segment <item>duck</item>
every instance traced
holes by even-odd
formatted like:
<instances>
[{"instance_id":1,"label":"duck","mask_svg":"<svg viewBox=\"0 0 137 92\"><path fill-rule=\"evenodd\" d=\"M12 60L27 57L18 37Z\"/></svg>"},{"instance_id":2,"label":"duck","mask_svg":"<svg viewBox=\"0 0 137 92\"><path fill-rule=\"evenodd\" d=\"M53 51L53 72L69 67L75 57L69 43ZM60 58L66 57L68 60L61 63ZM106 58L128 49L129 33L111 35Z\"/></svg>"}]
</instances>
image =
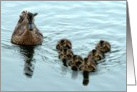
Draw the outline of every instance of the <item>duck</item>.
<instances>
[{"instance_id":1,"label":"duck","mask_svg":"<svg viewBox=\"0 0 137 92\"><path fill-rule=\"evenodd\" d=\"M105 57L104 53L101 52L101 51L94 49L90 52L89 51L88 58L91 58L95 60L95 61L97 65L98 61L104 59Z\"/></svg>"},{"instance_id":2,"label":"duck","mask_svg":"<svg viewBox=\"0 0 137 92\"><path fill-rule=\"evenodd\" d=\"M105 53L110 52L111 48L111 46L109 42L102 40L100 40L96 47L96 49L102 52L103 53Z\"/></svg>"},{"instance_id":3,"label":"duck","mask_svg":"<svg viewBox=\"0 0 137 92\"><path fill-rule=\"evenodd\" d=\"M76 71L80 69L79 68L83 61L83 58L79 55L73 55L73 58L70 60L69 65L70 66L72 70Z\"/></svg>"},{"instance_id":4,"label":"duck","mask_svg":"<svg viewBox=\"0 0 137 92\"><path fill-rule=\"evenodd\" d=\"M34 22L34 19L36 15L37 17L38 13L32 13L28 11L22 11L21 15L20 16L16 26L13 33L12 34L11 39L11 43L19 45L41 45L43 41L43 35L40 31L36 26Z\"/></svg>"},{"instance_id":5,"label":"duck","mask_svg":"<svg viewBox=\"0 0 137 92\"><path fill-rule=\"evenodd\" d=\"M62 49L59 53L59 60L60 58L63 63L63 65L67 67L67 65L68 67L67 62L73 58L73 51L70 49Z\"/></svg>"},{"instance_id":6,"label":"duck","mask_svg":"<svg viewBox=\"0 0 137 92\"><path fill-rule=\"evenodd\" d=\"M72 44L70 40L66 39L62 39L58 41L56 47L57 50L59 51L63 49L72 49Z\"/></svg>"}]
</instances>

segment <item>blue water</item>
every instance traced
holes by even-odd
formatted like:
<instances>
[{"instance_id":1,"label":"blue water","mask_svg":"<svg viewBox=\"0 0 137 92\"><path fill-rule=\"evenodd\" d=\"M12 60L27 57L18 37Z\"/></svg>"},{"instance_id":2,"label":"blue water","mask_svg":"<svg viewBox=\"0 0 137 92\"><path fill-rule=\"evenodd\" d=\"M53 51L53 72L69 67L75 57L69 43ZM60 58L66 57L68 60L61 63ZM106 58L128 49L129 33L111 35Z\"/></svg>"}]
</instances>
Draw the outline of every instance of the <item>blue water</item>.
<instances>
[{"instance_id":1,"label":"blue water","mask_svg":"<svg viewBox=\"0 0 137 92\"><path fill-rule=\"evenodd\" d=\"M126 89L126 1L1 1L1 90L4 91L125 91ZM106 40L110 42L112 46L112 51L106 54L106 58L102 60L103 62L98 65L96 72L90 74L90 80L88 86L83 86L82 82L83 78L81 72L78 72L78 74L72 72L70 68L63 67L61 62L58 58L58 54L55 48L57 41L62 38L66 38L71 40L73 45L73 49L74 53L82 56L83 58L87 56L88 52L95 48L98 41L102 39ZM11 36L19 18L20 13L24 10L27 10L31 12L37 12L38 16L35 19L35 23L44 36L44 40L42 45L37 47L30 51L31 53L29 54L27 49L10 43ZM30 67L32 71L30 72L31 76L28 76L23 73L27 72L25 67ZM31 62L28 66L27 59L31 59Z\"/></svg>"}]
</instances>

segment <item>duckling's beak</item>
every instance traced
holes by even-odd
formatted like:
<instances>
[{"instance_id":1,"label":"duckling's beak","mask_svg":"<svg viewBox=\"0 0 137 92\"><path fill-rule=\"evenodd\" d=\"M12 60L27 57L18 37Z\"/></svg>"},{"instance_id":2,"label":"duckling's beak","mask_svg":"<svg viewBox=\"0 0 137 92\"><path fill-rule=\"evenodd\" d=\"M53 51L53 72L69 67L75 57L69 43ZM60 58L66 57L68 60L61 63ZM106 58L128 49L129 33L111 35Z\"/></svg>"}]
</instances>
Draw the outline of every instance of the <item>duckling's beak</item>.
<instances>
[{"instance_id":1,"label":"duckling's beak","mask_svg":"<svg viewBox=\"0 0 137 92\"><path fill-rule=\"evenodd\" d=\"M28 27L31 32L34 28L34 24L30 23L29 23Z\"/></svg>"}]
</instances>

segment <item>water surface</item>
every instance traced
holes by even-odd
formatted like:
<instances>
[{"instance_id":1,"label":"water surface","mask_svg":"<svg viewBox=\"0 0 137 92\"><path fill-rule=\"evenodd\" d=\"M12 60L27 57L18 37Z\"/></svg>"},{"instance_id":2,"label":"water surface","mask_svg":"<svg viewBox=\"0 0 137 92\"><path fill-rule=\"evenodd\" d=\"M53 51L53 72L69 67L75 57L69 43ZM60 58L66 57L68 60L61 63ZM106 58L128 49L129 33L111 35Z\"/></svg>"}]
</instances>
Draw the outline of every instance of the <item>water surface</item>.
<instances>
[{"instance_id":1,"label":"water surface","mask_svg":"<svg viewBox=\"0 0 137 92\"><path fill-rule=\"evenodd\" d=\"M126 89L126 1L32 1L2 1L1 4L1 87L2 91L125 91ZM112 51L106 54L106 58L102 60L103 62L98 65L96 72L90 74L90 81L88 86L83 86L82 82L83 78L81 72L78 72L78 76L77 74L72 72L70 68L66 68L62 66L62 64L58 58L58 54L55 48L57 41L62 38L66 38L71 40L73 45L73 49L74 53L82 56L83 58L87 56L88 52L95 48L98 41L102 39L110 42L112 46ZM27 47L18 46L10 43L11 36L19 18L19 16L22 10L28 10L32 12L37 12L38 16L34 19L37 26L44 36L44 40L42 45L37 47L32 47L31 49Z\"/></svg>"}]
</instances>

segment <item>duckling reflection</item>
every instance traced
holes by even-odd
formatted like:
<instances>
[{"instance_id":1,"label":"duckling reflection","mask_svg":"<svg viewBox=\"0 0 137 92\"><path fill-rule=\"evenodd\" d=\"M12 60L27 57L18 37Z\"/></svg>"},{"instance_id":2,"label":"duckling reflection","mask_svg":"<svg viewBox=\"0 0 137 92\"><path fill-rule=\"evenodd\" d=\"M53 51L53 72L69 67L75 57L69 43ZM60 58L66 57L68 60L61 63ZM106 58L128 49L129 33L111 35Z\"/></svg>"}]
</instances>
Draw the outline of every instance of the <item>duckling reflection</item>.
<instances>
[{"instance_id":1,"label":"duckling reflection","mask_svg":"<svg viewBox=\"0 0 137 92\"><path fill-rule=\"evenodd\" d=\"M24 73L26 77L31 78L33 76L34 68L34 64L32 63L34 63L33 59L34 51L34 46L20 46L20 51L24 58L25 63L24 66Z\"/></svg>"}]
</instances>

